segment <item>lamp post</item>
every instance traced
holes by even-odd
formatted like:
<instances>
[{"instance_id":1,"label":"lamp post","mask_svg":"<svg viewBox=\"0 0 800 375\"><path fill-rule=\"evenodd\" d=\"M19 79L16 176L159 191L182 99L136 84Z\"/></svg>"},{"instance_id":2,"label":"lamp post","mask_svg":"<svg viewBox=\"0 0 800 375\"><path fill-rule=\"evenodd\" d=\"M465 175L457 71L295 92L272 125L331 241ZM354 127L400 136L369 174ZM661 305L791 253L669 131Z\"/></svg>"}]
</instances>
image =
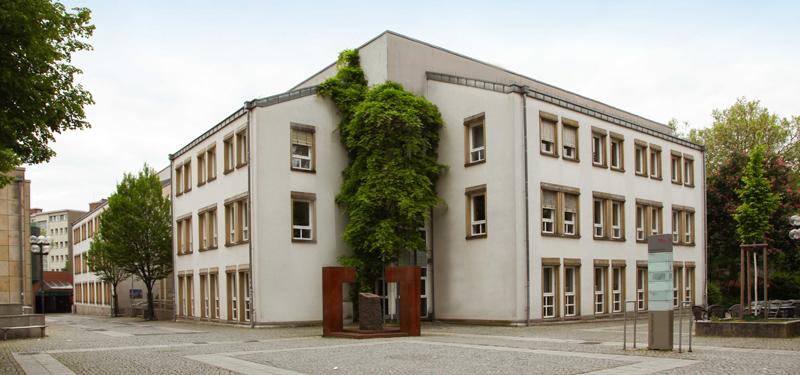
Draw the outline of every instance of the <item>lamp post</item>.
<instances>
[{"instance_id":1,"label":"lamp post","mask_svg":"<svg viewBox=\"0 0 800 375\"><path fill-rule=\"evenodd\" d=\"M40 258L40 289L41 299L42 315L45 315L46 308L45 307L44 280L44 269L43 265L44 257L49 254L50 237L45 236L30 236L31 252L34 254L38 254Z\"/></svg>"}]
</instances>

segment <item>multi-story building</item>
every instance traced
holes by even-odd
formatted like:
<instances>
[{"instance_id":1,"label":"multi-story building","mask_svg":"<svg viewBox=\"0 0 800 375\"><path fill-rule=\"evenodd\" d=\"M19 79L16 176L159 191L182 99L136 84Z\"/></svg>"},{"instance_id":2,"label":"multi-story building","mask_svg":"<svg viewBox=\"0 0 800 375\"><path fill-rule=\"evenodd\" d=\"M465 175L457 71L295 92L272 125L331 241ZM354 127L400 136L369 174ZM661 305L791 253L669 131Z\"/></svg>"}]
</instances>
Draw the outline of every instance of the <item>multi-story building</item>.
<instances>
[{"instance_id":1,"label":"multi-story building","mask_svg":"<svg viewBox=\"0 0 800 375\"><path fill-rule=\"evenodd\" d=\"M703 147L676 137L667 126L504 69L387 31L358 48L362 65L371 86L392 80L437 105L446 124L440 133L439 161L450 167L438 180L437 191L447 204L436 207L424 231L429 250L423 254L409 254L399 263L423 266L423 314L437 319L515 324L540 321L602 318L623 312L625 300L636 300L641 310L647 310L647 238L653 234L672 233L675 246L675 305L680 300L705 301L705 223ZM321 266L336 265L336 258L349 251L341 239L346 219L334 202L348 158L339 140L337 110L330 100L316 96L316 86L336 73L334 63L285 93L250 101L172 155L175 267L177 291L176 312L181 318L264 324L321 321ZM376 285L384 295L392 288Z\"/></svg>"},{"instance_id":2,"label":"multi-story building","mask_svg":"<svg viewBox=\"0 0 800 375\"><path fill-rule=\"evenodd\" d=\"M40 235L47 235L50 239L50 250L44 264L46 271L61 271L66 269L72 253L72 248L70 239L71 223L79 217L87 213L86 211L72 210L64 209L37 213L31 216L31 224L37 226L40 231Z\"/></svg>"},{"instance_id":3,"label":"multi-story building","mask_svg":"<svg viewBox=\"0 0 800 375\"><path fill-rule=\"evenodd\" d=\"M111 285L101 280L88 266L85 253L90 249L93 234L98 231L102 223L101 214L107 207L107 200L104 199L90 204L90 211L72 223L74 288L74 312L79 314L108 315L111 311L112 296ZM137 278L132 276L118 284L117 291L119 312L124 315L137 314L143 311L147 297L146 285ZM155 309L157 320L173 319L174 292L173 277L169 277L155 283L153 290ZM166 196L170 189L169 169L167 168L159 173L162 188Z\"/></svg>"},{"instance_id":4,"label":"multi-story building","mask_svg":"<svg viewBox=\"0 0 800 375\"><path fill-rule=\"evenodd\" d=\"M31 306L33 302L31 264L31 256L29 239L30 233L30 181L25 179L25 168L17 168L10 174L12 181L0 189L0 305L15 305ZM5 309L0 306L0 315L6 315ZM19 311L23 311L20 306Z\"/></svg>"}]
</instances>

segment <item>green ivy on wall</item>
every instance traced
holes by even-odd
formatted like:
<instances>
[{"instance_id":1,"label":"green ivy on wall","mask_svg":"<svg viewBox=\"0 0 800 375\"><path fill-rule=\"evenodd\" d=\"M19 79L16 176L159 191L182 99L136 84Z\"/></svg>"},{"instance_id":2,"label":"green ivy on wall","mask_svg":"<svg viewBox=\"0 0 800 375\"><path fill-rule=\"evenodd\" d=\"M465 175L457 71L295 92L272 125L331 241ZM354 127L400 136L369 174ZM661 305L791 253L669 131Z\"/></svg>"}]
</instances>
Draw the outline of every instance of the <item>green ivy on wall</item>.
<instances>
[{"instance_id":1,"label":"green ivy on wall","mask_svg":"<svg viewBox=\"0 0 800 375\"><path fill-rule=\"evenodd\" d=\"M349 154L349 164L343 172L344 179L336 200L349 219L344 231L344 240L353 250L352 255L340 257L340 263L357 268L357 284L360 291L372 291L385 265L397 261L401 253L408 251L426 251L425 239L418 232L430 217L431 209L442 202L435 191L435 182L447 166L437 163L439 136L443 123L439 109L425 98L406 91L399 83L387 82L370 88L360 66L358 50L345 50L340 54L337 66L337 74L320 85L319 95L332 99L338 108L341 118L339 126L342 143Z\"/></svg>"}]
</instances>

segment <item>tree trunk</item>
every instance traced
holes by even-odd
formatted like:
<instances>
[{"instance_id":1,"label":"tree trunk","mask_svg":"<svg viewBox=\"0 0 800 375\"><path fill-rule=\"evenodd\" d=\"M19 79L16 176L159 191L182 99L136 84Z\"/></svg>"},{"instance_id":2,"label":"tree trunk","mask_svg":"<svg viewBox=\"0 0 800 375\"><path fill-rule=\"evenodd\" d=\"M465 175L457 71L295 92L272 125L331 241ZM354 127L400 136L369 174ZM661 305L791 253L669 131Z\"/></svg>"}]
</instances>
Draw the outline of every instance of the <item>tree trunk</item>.
<instances>
[{"instance_id":1,"label":"tree trunk","mask_svg":"<svg viewBox=\"0 0 800 375\"><path fill-rule=\"evenodd\" d=\"M146 320L156 320L154 309L154 304L152 292L154 281L146 281L145 285L147 289L147 307L146 311L144 315Z\"/></svg>"},{"instance_id":2,"label":"tree trunk","mask_svg":"<svg viewBox=\"0 0 800 375\"><path fill-rule=\"evenodd\" d=\"M117 287L117 283L112 283L112 317L117 317L119 314L118 300Z\"/></svg>"}]
</instances>

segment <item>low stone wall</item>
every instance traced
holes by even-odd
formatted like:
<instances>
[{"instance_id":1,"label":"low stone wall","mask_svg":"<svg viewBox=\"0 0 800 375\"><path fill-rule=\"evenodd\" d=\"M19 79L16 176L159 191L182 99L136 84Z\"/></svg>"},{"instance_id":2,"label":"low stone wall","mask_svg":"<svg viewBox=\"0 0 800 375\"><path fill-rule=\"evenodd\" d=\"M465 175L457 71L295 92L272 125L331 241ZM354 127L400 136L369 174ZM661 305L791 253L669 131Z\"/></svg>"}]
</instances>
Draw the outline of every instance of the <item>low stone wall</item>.
<instances>
[{"instance_id":1,"label":"low stone wall","mask_svg":"<svg viewBox=\"0 0 800 375\"><path fill-rule=\"evenodd\" d=\"M100 305L78 304L74 304L74 311L76 314L87 315L110 316L111 312L110 306ZM122 308L119 310L123 310Z\"/></svg>"},{"instance_id":2,"label":"low stone wall","mask_svg":"<svg viewBox=\"0 0 800 375\"><path fill-rule=\"evenodd\" d=\"M0 316L0 327L13 327L36 326L45 324L44 316L40 314L32 314L28 315L24 314L22 315L6 315ZM8 339L19 338L40 337L41 333L41 328L31 328L29 329L24 329L10 330L7 334ZM0 334L0 340L2 340L2 334Z\"/></svg>"},{"instance_id":3,"label":"low stone wall","mask_svg":"<svg viewBox=\"0 0 800 375\"><path fill-rule=\"evenodd\" d=\"M800 336L800 320L792 320L788 321L771 321L767 322L759 321L697 321L695 333L698 336L735 337L755 337L778 338L788 338Z\"/></svg>"}]
</instances>

